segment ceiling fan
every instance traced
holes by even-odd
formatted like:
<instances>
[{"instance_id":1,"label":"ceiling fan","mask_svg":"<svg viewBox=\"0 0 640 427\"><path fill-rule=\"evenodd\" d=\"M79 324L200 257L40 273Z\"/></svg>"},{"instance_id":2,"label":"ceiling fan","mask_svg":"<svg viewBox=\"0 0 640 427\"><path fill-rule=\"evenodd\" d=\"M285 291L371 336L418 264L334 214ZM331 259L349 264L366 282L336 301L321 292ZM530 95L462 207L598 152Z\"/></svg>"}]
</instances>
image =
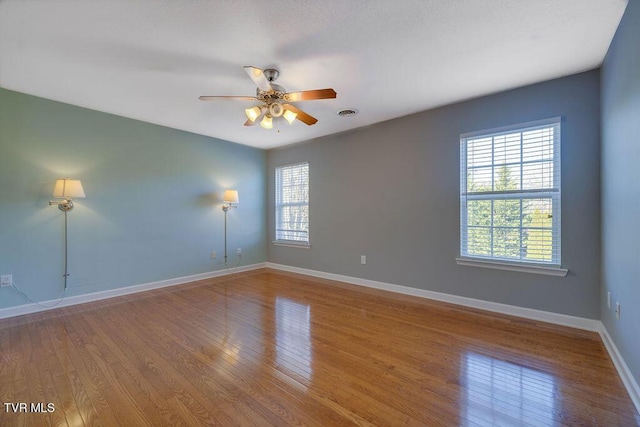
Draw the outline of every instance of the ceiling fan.
<instances>
[{"instance_id":1,"label":"ceiling fan","mask_svg":"<svg viewBox=\"0 0 640 427\"><path fill-rule=\"evenodd\" d=\"M273 119L283 116L291 125L296 118L309 126L316 123L317 119L296 107L292 103L302 101L336 98L336 91L331 88L292 92L288 92L281 86L274 83L279 75L279 71L275 69L267 69L263 70L252 66L245 66L244 69L256 85L256 96L200 96L199 99L203 101L222 100L245 100L258 101L259 104L244 110L248 118L244 125L253 127L260 119L260 125L266 129L271 129L273 125Z\"/></svg>"}]
</instances>

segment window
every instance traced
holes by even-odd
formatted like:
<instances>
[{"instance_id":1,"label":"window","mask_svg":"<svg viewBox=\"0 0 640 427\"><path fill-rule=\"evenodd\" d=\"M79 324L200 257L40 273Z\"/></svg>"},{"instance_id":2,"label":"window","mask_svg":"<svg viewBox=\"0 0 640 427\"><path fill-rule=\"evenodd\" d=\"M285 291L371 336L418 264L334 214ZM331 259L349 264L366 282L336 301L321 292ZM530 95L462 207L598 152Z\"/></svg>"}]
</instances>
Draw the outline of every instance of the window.
<instances>
[{"instance_id":1,"label":"window","mask_svg":"<svg viewBox=\"0 0 640 427\"><path fill-rule=\"evenodd\" d=\"M461 223L460 256L466 258L513 262L520 264L542 264L551 267L560 267L560 118L543 121L490 131L461 135L461 152L460 219Z\"/></svg>"},{"instance_id":2,"label":"window","mask_svg":"<svg viewBox=\"0 0 640 427\"><path fill-rule=\"evenodd\" d=\"M305 162L276 168L276 190L275 211L276 221L275 228L276 242L285 243L305 245L309 245L309 164Z\"/></svg>"}]
</instances>

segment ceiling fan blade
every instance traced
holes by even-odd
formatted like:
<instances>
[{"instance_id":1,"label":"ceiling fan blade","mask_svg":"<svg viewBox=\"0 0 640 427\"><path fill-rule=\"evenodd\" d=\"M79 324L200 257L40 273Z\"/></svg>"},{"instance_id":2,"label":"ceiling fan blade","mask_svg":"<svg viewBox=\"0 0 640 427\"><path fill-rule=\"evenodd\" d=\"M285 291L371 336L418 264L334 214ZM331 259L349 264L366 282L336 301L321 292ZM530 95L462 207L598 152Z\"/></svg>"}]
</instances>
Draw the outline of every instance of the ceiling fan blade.
<instances>
[{"instance_id":1,"label":"ceiling fan blade","mask_svg":"<svg viewBox=\"0 0 640 427\"><path fill-rule=\"evenodd\" d=\"M336 98L337 95L334 89L330 88L324 89L308 90L306 91L292 92L284 94L285 99L290 102L305 101L310 100L329 99Z\"/></svg>"},{"instance_id":2,"label":"ceiling fan blade","mask_svg":"<svg viewBox=\"0 0 640 427\"><path fill-rule=\"evenodd\" d=\"M251 66L244 66L245 70L256 86L262 91L272 91L272 88L268 80L261 69Z\"/></svg>"},{"instance_id":3,"label":"ceiling fan blade","mask_svg":"<svg viewBox=\"0 0 640 427\"><path fill-rule=\"evenodd\" d=\"M223 100L250 100L254 101L258 99L256 97L246 96L201 96L198 98L202 101Z\"/></svg>"},{"instance_id":4,"label":"ceiling fan blade","mask_svg":"<svg viewBox=\"0 0 640 427\"><path fill-rule=\"evenodd\" d=\"M285 110L289 110L297 114L296 119L301 121L309 126L315 124L318 120L312 116L308 114L294 106L290 104L284 104L283 106Z\"/></svg>"},{"instance_id":5,"label":"ceiling fan blade","mask_svg":"<svg viewBox=\"0 0 640 427\"><path fill-rule=\"evenodd\" d=\"M254 126L257 122L257 120L252 122L251 120L247 119L244 124L244 126Z\"/></svg>"}]
</instances>

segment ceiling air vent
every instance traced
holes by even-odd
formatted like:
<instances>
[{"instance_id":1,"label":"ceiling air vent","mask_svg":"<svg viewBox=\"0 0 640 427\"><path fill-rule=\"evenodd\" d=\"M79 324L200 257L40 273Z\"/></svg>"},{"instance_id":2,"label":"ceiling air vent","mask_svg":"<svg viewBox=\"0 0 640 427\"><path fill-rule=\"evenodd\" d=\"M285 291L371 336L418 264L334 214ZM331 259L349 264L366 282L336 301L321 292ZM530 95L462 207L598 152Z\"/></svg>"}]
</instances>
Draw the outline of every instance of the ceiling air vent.
<instances>
[{"instance_id":1,"label":"ceiling air vent","mask_svg":"<svg viewBox=\"0 0 640 427\"><path fill-rule=\"evenodd\" d=\"M344 109L339 111L338 110L337 114L342 117L350 117L356 115L358 112L358 110L354 109Z\"/></svg>"}]
</instances>

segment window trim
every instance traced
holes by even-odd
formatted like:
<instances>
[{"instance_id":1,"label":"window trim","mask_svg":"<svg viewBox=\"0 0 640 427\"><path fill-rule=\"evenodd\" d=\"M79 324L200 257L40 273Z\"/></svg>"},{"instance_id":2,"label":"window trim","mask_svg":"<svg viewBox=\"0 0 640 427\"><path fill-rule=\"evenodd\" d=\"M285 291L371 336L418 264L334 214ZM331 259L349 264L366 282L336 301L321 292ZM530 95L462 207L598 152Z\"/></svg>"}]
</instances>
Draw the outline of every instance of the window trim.
<instances>
[{"instance_id":1,"label":"window trim","mask_svg":"<svg viewBox=\"0 0 640 427\"><path fill-rule=\"evenodd\" d=\"M569 270L561 267L561 242L562 238L561 225L561 148L562 120L560 116L550 118L483 130L460 134L460 185L459 189L460 205L460 227L457 264L467 266L480 267L565 277ZM501 196L510 197L532 198L545 196L556 200L552 203L553 227L558 232L556 258L549 263L523 260L514 260L470 255L462 253L463 245L464 231L467 230L466 217L463 206L466 210L466 200L473 199L483 199L496 200ZM468 196L463 192L467 184L463 182L462 174L469 170L466 164L467 154L467 140L482 137L494 137L498 135L517 131L522 132L532 128L547 126L558 126L557 142L555 147L553 164L557 169L557 180L551 189L517 190ZM521 158L519 164L524 164Z\"/></svg>"},{"instance_id":2,"label":"window trim","mask_svg":"<svg viewBox=\"0 0 640 427\"><path fill-rule=\"evenodd\" d=\"M275 240L271 242L276 246L279 246L297 248L309 249L311 246L309 242L296 241L286 240Z\"/></svg>"},{"instance_id":3,"label":"window trim","mask_svg":"<svg viewBox=\"0 0 640 427\"><path fill-rule=\"evenodd\" d=\"M499 260L479 258L461 257L457 257L456 260L457 265L495 269L518 272L530 273L553 276L560 277L566 277L568 273L568 269L547 265L536 264L534 263L510 262Z\"/></svg>"},{"instance_id":4,"label":"window trim","mask_svg":"<svg viewBox=\"0 0 640 427\"><path fill-rule=\"evenodd\" d=\"M310 165L308 161L299 162L281 165L274 168L274 187L275 191L274 210L275 223L274 226L274 234L275 238L272 243L278 246L300 248L310 248L310 229L307 233L307 240L297 240L279 239L277 238L278 234L278 171L286 168L290 168L302 165L306 165L307 169L307 191L310 191L309 185L310 177L309 178L310 170ZM308 210L310 205L310 197L307 197L306 205ZM310 224L309 218L307 220L307 228Z\"/></svg>"}]
</instances>

